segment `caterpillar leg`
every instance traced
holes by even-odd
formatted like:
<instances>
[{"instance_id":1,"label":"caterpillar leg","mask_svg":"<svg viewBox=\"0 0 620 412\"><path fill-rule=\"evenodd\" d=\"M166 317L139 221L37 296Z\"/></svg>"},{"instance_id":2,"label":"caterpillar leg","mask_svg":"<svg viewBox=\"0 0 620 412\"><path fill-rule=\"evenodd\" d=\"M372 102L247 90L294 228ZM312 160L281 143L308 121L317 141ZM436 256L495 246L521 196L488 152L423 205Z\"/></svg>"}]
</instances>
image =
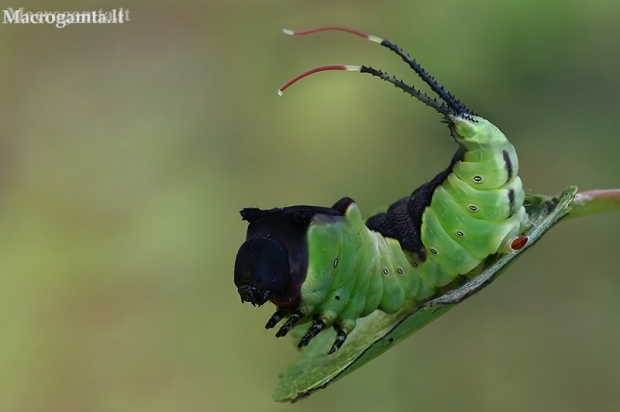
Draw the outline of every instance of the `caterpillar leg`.
<instances>
[{"instance_id":1,"label":"caterpillar leg","mask_svg":"<svg viewBox=\"0 0 620 412\"><path fill-rule=\"evenodd\" d=\"M293 312L293 313L279 330L276 334L276 337L282 337L286 335L294 326L298 321L304 317L303 311L297 310ZM275 312L274 316L278 313L279 312ZM272 321L270 320L268 324Z\"/></svg>"},{"instance_id":2,"label":"caterpillar leg","mask_svg":"<svg viewBox=\"0 0 620 412\"><path fill-rule=\"evenodd\" d=\"M333 322L323 317L319 317L312 325L301 339L298 345L299 349L307 346L311 340ZM283 337L305 316L301 310L296 310L291 315L276 333L276 337ZM337 332L336 338L328 354L332 354L340 349L353 327L333 325ZM265 326L267 330L272 328L291 312L284 310L277 310L270 318Z\"/></svg>"},{"instance_id":3,"label":"caterpillar leg","mask_svg":"<svg viewBox=\"0 0 620 412\"><path fill-rule=\"evenodd\" d=\"M307 346L311 339L318 335L324 328L326 324L324 320L320 319L316 320L306 334L302 338L297 346L300 348Z\"/></svg>"},{"instance_id":4,"label":"caterpillar leg","mask_svg":"<svg viewBox=\"0 0 620 412\"><path fill-rule=\"evenodd\" d=\"M318 319L310 328L306 334L302 338L297 347L301 348L305 346L316 336L325 328L326 324L322 319ZM348 335L347 331L336 326L337 335L335 340L331 348L327 354L331 354L339 350L345 341Z\"/></svg>"},{"instance_id":5,"label":"caterpillar leg","mask_svg":"<svg viewBox=\"0 0 620 412\"><path fill-rule=\"evenodd\" d=\"M333 353L340 349L347 337L347 333L345 330L341 329L337 329L337 335L336 339L329 352L328 351L328 355Z\"/></svg>"},{"instance_id":6,"label":"caterpillar leg","mask_svg":"<svg viewBox=\"0 0 620 412\"><path fill-rule=\"evenodd\" d=\"M270 329L277 325L282 319L284 317L287 315L287 311L283 310L277 310L268 320L266 326L265 324L265 329Z\"/></svg>"}]
</instances>

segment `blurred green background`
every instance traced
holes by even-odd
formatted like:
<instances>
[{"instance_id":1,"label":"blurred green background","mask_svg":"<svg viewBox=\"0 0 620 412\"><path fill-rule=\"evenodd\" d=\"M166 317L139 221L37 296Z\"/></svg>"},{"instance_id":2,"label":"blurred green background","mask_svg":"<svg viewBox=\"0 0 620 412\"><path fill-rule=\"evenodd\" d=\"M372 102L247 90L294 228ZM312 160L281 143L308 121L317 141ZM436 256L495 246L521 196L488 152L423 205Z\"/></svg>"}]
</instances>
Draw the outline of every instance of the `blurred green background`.
<instances>
[{"instance_id":1,"label":"blurred green background","mask_svg":"<svg viewBox=\"0 0 620 412\"><path fill-rule=\"evenodd\" d=\"M47 25L0 25L0 411L316 411L320 410L617 411L620 404L620 281L618 265L620 214L593 216L559 225L491 287L344 380L296 405L276 404L271 399L279 374L297 355L292 343L262 329L273 308L241 305L232 280L234 256L246 233L237 211L246 206L269 207L298 204L330 205L343 196L352 196L366 213L406 195L446 166L456 147L436 113L375 78L339 72L315 75L278 97L275 90L291 77L317 65L337 63L374 65L418 85L419 81L398 58L379 46L340 32L295 38L283 35L280 28L304 29L333 23L348 26L390 39L407 50L466 104L499 126L519 150L523 184L530 193L556 194L572 183L586 189L620 187L618 116L620 109L620 3L616 1L299 1L124 1L120 2L70 1L20 1L2 6L36 11L81 11L122 7L130 10L131 21L121 25L76 25L60 29Z\"/></svg>"}]
</instances>

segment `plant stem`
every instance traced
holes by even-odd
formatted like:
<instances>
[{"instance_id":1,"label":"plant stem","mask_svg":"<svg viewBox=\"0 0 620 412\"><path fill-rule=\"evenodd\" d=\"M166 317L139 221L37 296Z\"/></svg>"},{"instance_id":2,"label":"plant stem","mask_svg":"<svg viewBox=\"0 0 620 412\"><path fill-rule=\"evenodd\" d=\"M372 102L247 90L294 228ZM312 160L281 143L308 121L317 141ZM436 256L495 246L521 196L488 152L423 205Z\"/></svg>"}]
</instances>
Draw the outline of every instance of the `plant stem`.
<instances>
[{"instance_id":1,"label":"plant stem","mask_svg":"<svg viewBox=\"0 0 620 412\"><path fill-rule=\"evenodd\" d=\"M571 204L571 210L569 214L565 219L580 217L604 212L615 211L620 211L620 189L608 189L606 190L595 190L577 193L574 198Z\"/></svg>"}]
</instances>

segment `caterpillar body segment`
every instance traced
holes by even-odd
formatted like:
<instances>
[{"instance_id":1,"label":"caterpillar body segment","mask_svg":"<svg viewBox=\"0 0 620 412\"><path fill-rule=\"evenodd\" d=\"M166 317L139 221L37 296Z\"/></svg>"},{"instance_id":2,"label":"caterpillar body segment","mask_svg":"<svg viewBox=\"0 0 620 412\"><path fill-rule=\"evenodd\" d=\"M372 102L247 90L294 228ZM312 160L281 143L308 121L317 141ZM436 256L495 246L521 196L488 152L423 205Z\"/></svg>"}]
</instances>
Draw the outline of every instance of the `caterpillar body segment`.
<instances>
[{"instance_id":1,"label":"caterpillar body segment","mask_svg":"<svg viewBox=\"0 0 620 412\"><path fill-rule=\"evenodd\" d=\"M325 328L334 327L338 335L329 353L339 349L355 326L356 320L378 309L393 314L407 304L417 304L432 298L441 290L447 290L458 285L462 277L477 274L488 256L522 247L528 240L521 237L529 223L523 206L524 194L518 172L518 159L514 147L497 127L468 109L441 86L408 55L389 41L348 29L331 27L287 34L306 34L329 30L342 30L367 38L395 51L437 94L441 102L381 71L364 66L333 65L311 70L286 83L282 90L309 74L329 70L346 70L367 73L391 83L442 114L458 147L448 167L408 196L395 202L383 213L377 214L364 221L357 205L350 198L343 198L332 207L296 206L268 210L245 209L240 212L249 223L247 239L238 252L235 264L235 283L242 300L259 306L270 300L279 308L266 325L269 329L287 317L275 336L283 336L298 323L313 322L298 346L303 347Z\"/></svg>"}]
</instances>

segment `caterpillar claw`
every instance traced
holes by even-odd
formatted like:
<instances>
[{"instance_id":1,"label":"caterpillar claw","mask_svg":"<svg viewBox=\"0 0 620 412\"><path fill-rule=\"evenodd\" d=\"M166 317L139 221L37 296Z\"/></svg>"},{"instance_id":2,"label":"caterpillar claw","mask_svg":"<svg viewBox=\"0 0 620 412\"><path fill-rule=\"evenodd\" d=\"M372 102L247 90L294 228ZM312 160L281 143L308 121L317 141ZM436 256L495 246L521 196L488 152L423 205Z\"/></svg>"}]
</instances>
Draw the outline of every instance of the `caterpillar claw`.
<instances>
[{"instance_id":1,"label":"caterpillar claw","mask_svg":"<svg viewBox=\"0 0 620 412\"><path fill-rule=\"evenodd\" d=\"M319 319L315 322L304 336L303 336L298 345L298 348L301 348L307 346L311 339L313 338L321 332L325 326L325 322Z\"/></svg>"},{"instance_id":2,"label":"caterpillar claw","mask_svg":"<svg viewBox=\"0 0 620 412\"><path fill-rule=\"evenodd\" d=\"M276 337L282 337L286 335L300 319L304 316L302 312L298 310L296 310L289 318L279 330L276 334Z\"/></svg>"},{"instance_id":3,"label":"caterpillar claw","mask_svg":"<svg viewBox=\"0 0 620 412\"><path fill-rule=\"evenodd\" d=\"M347 337L347 332L341 329L338 329L336 339L333 345L328 353L328 355L332 354L337 351L338 351L345 341Z\"/></svg>"}]
</instances>

